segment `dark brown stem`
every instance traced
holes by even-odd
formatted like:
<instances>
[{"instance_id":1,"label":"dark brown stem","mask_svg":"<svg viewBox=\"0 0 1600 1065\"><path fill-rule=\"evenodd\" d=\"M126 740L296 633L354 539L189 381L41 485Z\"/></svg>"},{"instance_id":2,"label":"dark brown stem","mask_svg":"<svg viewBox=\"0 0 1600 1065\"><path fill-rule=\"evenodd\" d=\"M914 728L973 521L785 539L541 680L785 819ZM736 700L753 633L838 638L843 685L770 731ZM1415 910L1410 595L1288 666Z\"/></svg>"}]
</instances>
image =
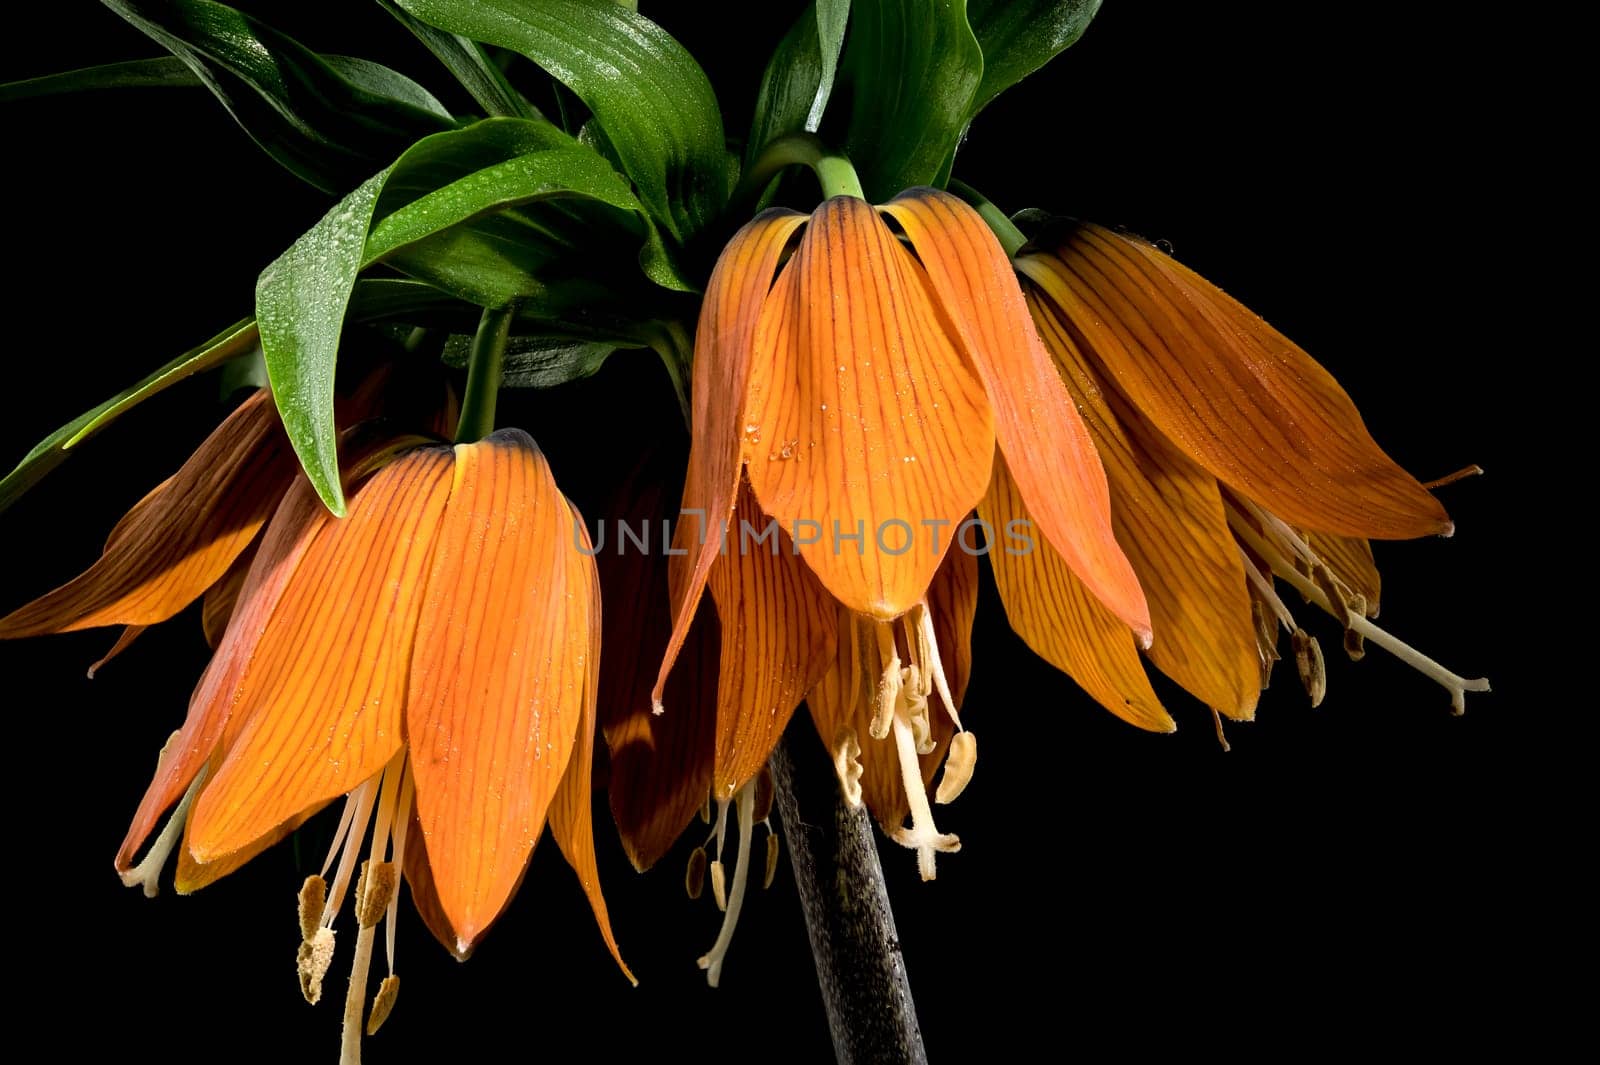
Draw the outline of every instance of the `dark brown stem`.
<instances>
[{"instance_id":1,"label":"dark brown stem","mask_svg":"<svg viewBox=\"0 0 1600 1065\"><path fill-rule=\"evenodd\" d=\"M842 1065L926 1065L927 1060L868 812L863 808L851 809L840 797L836 775L813 738L785 736L771 758L777 804L805 917L837 1059Z\"/></svg>"}]
</instances>

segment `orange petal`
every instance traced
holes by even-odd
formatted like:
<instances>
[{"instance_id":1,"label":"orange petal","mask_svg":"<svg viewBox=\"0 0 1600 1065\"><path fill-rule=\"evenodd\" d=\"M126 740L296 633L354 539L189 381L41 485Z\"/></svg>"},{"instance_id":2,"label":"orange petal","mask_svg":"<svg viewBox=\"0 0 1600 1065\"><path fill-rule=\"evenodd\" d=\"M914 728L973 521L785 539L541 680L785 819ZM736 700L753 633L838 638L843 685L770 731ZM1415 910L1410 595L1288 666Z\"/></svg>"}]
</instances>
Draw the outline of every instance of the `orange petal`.
<instances>
[{"instance_id":1,"label":"orange petal","mask_svg":"<svg viewBox=\"0 0 1600 1065\"><path fill-rule=\"evenodd\" d=\"M1379 612L1381 589L1381 577L1376 567L1370 542L1364 539L1313 532L1305 534L1311 548L1350 589L1365 598L1367 616L1376 617Z\"/></svg>"},{"instance_id":2,"label":"orange petal","mask_svg":"<svg viewBox=\"0 0 1600 1065\"><path fill-rule=\"evenodd\" d=\"M1148 653L1153 664L1203 702L1237 720L1252 718L1260 687L1259 664L1245 574L1226 518L1216 480L1155 432L1083 356L1052 306L1030 291L1027 302L1047 348L1055 355L1066 383L1093 436L1112 491L1114 528L1147 594L1156 638Z\"/></svg>"},{"instance_id":3,"label":"orange petal","mask_svg":"<svg viewBox=\"0 0 1600 1065\"><path fill-rule=\"evenodd\" d=\"M948 553L929 588L928 606L932 619L936 643L951 692L960 710L971 675L972 655L971 642L979 591L978 562L975 554L959 548Z\"/></svg>"},{"instance_id":4,"label":"orange petal","mask_svg":"<svg viewBox=\"0 0 1600 1065\"><path fill-rule=\"evenodd\" d=\"M600 887L593 828L591 801L593 792L592 773L602 630L600 587L596 571L587 555L572 555L567 558L569 595L567 612L569 630L587 637L586 646L573 647L583 676L578 686L580 719L572 741L571 759L548 810L551 830L559 848L580 881L602 935L617 965L636 987L638 982L624 963L610 925L607 907ZM568 506L571 522L576 530L584 530L583 522L575 508ZM585 530L580 540L582 548L590 548Z\"/></svg>"},{"instance_id":5,"label":"orange petal","mask_svg":"<svg viewBox=\"0 0 1600 1065\"><path fill-rule=\"evenodd\" d=\"M195 861L189 850L191 820L185 823L182 843L178 850L174 878L174 888L179 895L192 894L237 870L264 851L289 836L321 808L304 811L247 846L210 863L202 864Z\"/></svg>"},{"instance_id":6,"label":"orange petal","mask_svg":"<svg viewBox=\"0 0 1600 1065\"><path fill-rule=\"evenodd\" d=\"M1374 443L1350 398L1327 371L1268 324L1201 277L1147 243L1083 223L1051 240L1051 252L1023 256L1016 265L1056 301L1080 346L1102 365L1144 416L1215 477L1294 525L1350 536L1404 538L1451 531L1442 506Z\"/></svg>"},{"instance_id":7,"label":"orange petal","mask_svg":"<svg viewBox=\"0 0 1600 1065\"><path fill-rule=\"evenodd\" d=\"M207 644L214 650L219 646L229 621L232 616L255 554L255 544L242 552L224 574L204 594L202 602L202 628Z\"/></svg>"},{"instance_id":8,"label":"orange petal","mask_svg":"<svg viewBox=\"0 0 1600 1065\"><path fill-rule=\"evenodd\" d=\"M346 518L320 527L262 632L236 685L225 693L240 729L215 777L198 796L192 816L191 851L197 861L209 862L243 847L308 808L350 791L383 767L402 745L407 678L424 587L451 482L452 452L439 446L411 450L378 472L354 497ZM417 761L419 803L422 795L423 757ZM225 651L234 631L249 628L241 621L230 626ZM255 607L246 588L245 610Z\"/></svg>"},{"instance_id":9,"label":"orange petal","mask_svg":"<svg viewBox=\"0 0 1600 1065\"><path fill-rule=\"evenodd\" d=\"M923 599L956 524L969 513L988 481L993 434L989 403L930 300L921 269L869 205L851 197L836 197L820 206L763 311L757 338L758 362L751 375L745 452L750 483L762 508L794 535L802 557L833 596L853 611L882 619L895 618Z\"/></svg>"},{"instance_id":10,"label":"orange petal","mask_svg":"<svg viewBox=\"0 0 1600 1065\"><path fill-rule=\"evenodd\" d=\"M547 809L570 759L584 705L589 643L588 560L576 550L571 513L534 441L520 430L499 430L479 443L455 446L454 478L438 529L415 638L405 716L416 783L416 802L441 903L465 950L505 906L542 831Z\"/></svg>"},{"instance_id":11,"label":"orange petal","mask_svg":"<svg viewBox=\"0 0 1600 1065\"><path fill-rule=\"evenodd\" d=\"M451 925L437 894L423 833L413 810L402 861L404 876L410 891L413 906L429 932L459 961L465 961L473 951L470 945L462 950L461 939Z\"/></svg>"},{"instance_id":12,"label":"orange petal","mask_svg":"<svg viewBox=\"0 0 1600 1065\"><path fill-rule=\"evenodd\" d=\"M1124 720L1152 731L1173 732L1175 725L1151 689L1130 630L1092 595L1052 546L1034 535L1029 512L1002 456L996 456L995 476L978 512L994 529L989 556L1011 626L1036 653L1071 676L1090 695Z\"/></svg>"},{"instance_id":13,"label":"orange petal","mask_svg":"<svg viewBox=\"0 0 1600 1065\"><path fill-rule=\"evenodd\" d=\"M0 638L15 638L115 624L147 625L166 620L202 594L223 574L266 522L294 477L294 461L267 390L261 390L236 409L201 445L180 470L137 503L114 529L99 560L80 576L0 620Z\"/></svg>"},{"instance_id":14,"label":"orange petal","mask_svg":"<svg viewBox=\"0 0 1600 1065\"><path fill-rule=\"evenodd\" d=\"M995 433L1018 487L1042 533L1093 595L1149 642L1150 620L1143 590L1112 532L1108 486L1092 441L1029 318L1017 278L1006 255L980 216L957 198L933 189L918 189L902 194L884 208L905 230L924 266L943 310L948 314L982 379L994 411Z\"/></svg>"},{"instance_id":15,"label":"orange petal","mask_svg":"<svg viewBox=\"0 0 1600 1065\"><path fill-rule=\"evenodd\" d=\"M758 321L784 248L806 216L774 209L759 216L736 233L719 258L706 290L696 334L692 384L692 442L674 548L686 552L669 559L673 618L671 634L652 694L653 702L660 705L667 679L692 623L720 543L716 530L732 513L738 488L745 427L742 420Z\"/></svg>"},{"instance_id":16,"label":"orange petal","mask_svg":"<svg viewBox=\"0 0 1600 1065\"><path fill-rule=\"evenodd\" d=\"M149 626L136 625L125 627L109 650L103 656L88 667L87 674L88 679L94 679L102 668L125 651Z\"/></svg>"},{"instance_id":17,"label":"orange petal","mask_svg":"<svg viewBox=\"0 0 1600 1065\"><path fill-rule=\"evenodd\" d=\"M761 513L747 484L740 493L726 553L711 571L710 584L721 627L713 797L726 800L762 768L799 702L827 671L834 655L835 605L797 554L789 538ZM771 536L762 544L754 537L770 530Z\"/></svg>"}]
</instances>

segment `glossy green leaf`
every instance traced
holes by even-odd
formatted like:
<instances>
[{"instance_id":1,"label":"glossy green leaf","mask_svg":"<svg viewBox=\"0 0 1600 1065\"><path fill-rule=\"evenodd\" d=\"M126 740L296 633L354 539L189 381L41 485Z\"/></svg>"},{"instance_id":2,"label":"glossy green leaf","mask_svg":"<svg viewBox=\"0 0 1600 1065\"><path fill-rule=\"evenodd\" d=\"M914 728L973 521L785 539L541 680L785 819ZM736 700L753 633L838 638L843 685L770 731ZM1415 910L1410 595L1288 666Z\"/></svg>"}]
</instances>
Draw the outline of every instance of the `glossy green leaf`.
<instances>
[{"instance_id":1,"label":"glossy green leaf","mask_svg":"<svg viewBox=\"0 0 1600 1065\"><path fill-rule=\"evenodd\" d=\"M202 86L202 82L180 59L170 56L105 64L13 82L0 85L0 103L9 103L29 99L106 89L141 88L193 88Z\"/></svg>"},{"instance_id":2,"label":"glossy green leaf","mask_svg":"<svg viewBox=\"0 0 1600 1065\"><path fill-rule=\"evenodd\" d=\"M331 193L344 193L417 139L455 124L431 96L397 73L364 61L340 64L325 60L285 35L232 8L209 0L102 0L111 9L173 53L219 99L245 131L272 157L305 181Z\"/></svg>"},{"instance_id":3,"label":"glossy green leaf","mask_svg":"<svg viewBox=\"0 0 1600 1065\"><path fill-rule=\"evenodd\" d=\"M132 386L58 429L32 449L10 473L0 480L0 512L5 509L47 474L66 460L72 450L138 404L186 378L253 350L259 340L255 323L248 319L235 324L204 343L182 354Z\"/></svg>"},{"instance_id":4,"label":"glossy green leaf","mask_svg":"<svg viewBox=\"0 0 1600 1065\"><path fill-rule=\"evenodd\" d=\"M850 0L816 0L799 18L775 50L763 76L745 156L747 167L765 145L784 135L802 131L817 132L834 85L850 7Z\"/></svg>"},{"instance_id":5,"label":"glossy green leaf","mask_svg":"<svg viewBox=\"0 0 1600 1065\"><path fill-rule=\"evenodd\" d=\"M611 0L395 0L401 8L439 29L521 53L571 89L591 110L617 152L642 201L667 232L681 243L717 216L726 201L732 178L718 105L708 79L690 55L659 26Z\"/></svg>"},{"instance_id":6,"label":"glossy green leaf","mask_svg":"<svg viewBox=\"0 0 1600 1065\"><path fill-rule=\"evenodd\" d=\"M983 57L967 21L965 0L854 0L850 14L851 27L840 68L850 90L852 105L846 152L856 166L869 200L882 203L907 187L935 182L962 135L983 73Z\"/></svg>"},{"instance_id":7,"label":"glossy green leaf","mask_svg":"<svg viewBox=\"0 0 1600 1065\"><path fill-rule=\"evenodd\" d=\"M502 388L549 388L590 376L597 372L609 356L621 346L638 346L634 344L555 338L513 337L508 341L504 357ZM452 335L446 343L442 355L443 362L454 367L464 367L467 363L472 337L465 335Z\"/></svg>"},{"instance_id":8,"label":"glossy green leaf","mask_svg":"<svg viewBox=\"0 0 1600 1065\"><path fill-rule=\"evenodd\" d=\"M1079 39L1100 8L1102 0L968 0L968 19L982 52L983 77L969 112L969 119L1002 92L1037 70Z\"/></svg>"},{"instance_id":9,"label":"glossy green leaf","mask_svg":"<svg viewBox=\"0 0 1600 1065\"><path fill-rule=\"evenodd\" d=\"M616 217L584 219L583 231L591 234L608 221L615 232L633 232L634 247L651 225L623 178L593 151L546 123L501 117L423 139L339 203L259 277L256 305L268 370L283 423L310 480L332 512L342 513L333 405L336 358L348 302L359 271L381 259L481 305L495 308L516 300L536 300L552 317L607 298L608 288L572 269L566 258L573 244L549 238L566 215L554 212L543 218L513 215L505 209L568 196L599 207Z\"/></svg>"},{"instance_id":10,"label":"glossy green leaf","mask_svg":"<svg viewBox=\"0 0 1600 1065\"><path fill-rule=\"evenodd\" d=\"M378 0L379 4L419 39L440 61L489 116L532 118L542 117L537 109L509 83L500 69L489 58L477 42L436 28L421 21L389 0Z\"/></svg>"}]
</instances>

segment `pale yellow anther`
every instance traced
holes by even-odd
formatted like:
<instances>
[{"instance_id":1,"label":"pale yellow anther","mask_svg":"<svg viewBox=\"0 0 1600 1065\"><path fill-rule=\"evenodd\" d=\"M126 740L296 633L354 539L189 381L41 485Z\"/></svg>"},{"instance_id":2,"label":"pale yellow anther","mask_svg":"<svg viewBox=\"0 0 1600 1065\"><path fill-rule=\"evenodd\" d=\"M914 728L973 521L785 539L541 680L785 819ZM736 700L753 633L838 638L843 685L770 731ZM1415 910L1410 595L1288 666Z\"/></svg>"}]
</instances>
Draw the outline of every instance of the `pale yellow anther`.
<instances>
[{"instance_id":1,"label":"pale yellow anther","mask_svg":"<svg viewBox=\"0 0 1600 1065\"><path fill-rule=\"evenodd\" d=\"M307 877L298 895L298 918L303 940L308 941L314 937L321 924L326 902L326 883L321 876L314 874Z\"/></svg>"},{"instance_id":2,"label":"pale yellow anther","mask_svg":"<svg viewBox=\"0 0 1600 1065\"><path fill-rule=\"evenodd\" d=\"M367 1036L375 1035L393 1011L398 996L399 980L398 975L390 974L382 981L376 994L370 1011L366 1028Z\"/></svg>"},{"instance_id":3,"label":"pale yellow anther","mask_svg":"<svg viewBox=\"0 0 1600 1065\"><path fill-rule=\"evenodd\" d=\"M696 847L690 856L685 875L685 889L688 896L691 900L696 900L702 896L708 863L708 857L704 847Z\"/></svg>"},{"instance_id":4,"label":"pale yellow anther","mask_svg":"<svg viewBox=\"0 0 1600 1065\"><path fill-rule=\"evenodd\" d=\"M1314 708L1320 705L1326 693L1326 678L1323 657L1319 642L1302 629L1295 629L1292 640L1299 676Z\"/></svg>"},{"instance_id":5,"label":"pale yellow anther","mask_svg":"<svg viewBox=\"0 0 1600 1065\"><path fill-rule=\"evenodd\" d=\"M1345 629L1349 629L1352 624L1352 611L1349 601L1351 593L1325 564L1318 563L1311 570L1310 575L1314 583L1326 598L1337 618Z\"/></svg>"},{"instance_id":6,"label":"pale yellow anther","mask_svg":"<svg viewBox=\"0 0 1600 1065\"><path fill-rule=\"evenodd\" d=\"M356 911L359 927L367 928L376 926L386 911L397 885L398 875L394 863L363 861L357 887Z\"/></svg>"},{"instance_id":7,"label":"pale yellow anther","mask_svg":"<svg viewBox=\"0 0 1600 1065\"><path fill-rule=\"evenodd\" d=\"M764 890L770 888L773 882L777 871L780 849L778 838L775 833L769 832L767 837L765 865L762 886Z\"/></svg>"},{"instance_id":8,"label":"pale yellow anther","mask_svg":"<svg viewBox=\"0 0 1600 1065\"><path fill-rule=\"evenodd\" d=\"M323 980L334 958L335 934L331 928L321 927L316 929L311 937L303 941L297 954L297 965L302 992L307 1002L314 1005L321 999Z\"/></svg>"},{"instance_id":9,"label":"pale yellow anther","mask_svg":"<svg viewBox=\"0 0 1600 1065\"><path fill-rule=\"evenodd\" d=\"M832 743L832 751L834 767L839 780L842 795L852 808L859 807L862 801L862 790L860 781L865 769L859 759L862 753L855 728L845 725L837 730Z\"/></svg>"},{"instance_id":10,"label":"pale yellow anther","mask_svg":"<svg viewBox=\"0 0 1600 1065\"><path fill-rule=\"evenodd\" d=\"M976 756L976 743L974 733L967 731L956 734L952 739L936 794L936 803L947 804L954 801L966 788L974 772Z\"/></svg>"},{"instance_id":11,"label":"pale yellow anther","mask_svg":"<svg viewBox=\"0 0 1600 1065\"><path fill-rule=\"evenodd\" d=\"M721 861L712 861L709 867L713 898L719 911L727 912L727 896L725 867Z\"/></svg>"},{"instance_id":12,"label":"pale yellow anther","mask_svg":"<svg viewBox=\"0 0 1600 1065\"><path fill-rule=\"evenodd\" d=\"M1362 633L1353 627L1346 628L1344 635L1344 648L1351 661L1360 661L1365 656L1365 641ZM1352 593L1347 602L1348 609L1353 616L1369 617L1367 599L1359 593Z\"/></svg>"},{"instance_id":13,"label":"pale yellow anther","mask_svg":"<svg viewBox=\"0 0 1600 1065\"><path fill-rule=\"evenodd\" d=\"M699 813L700 819L704 824L710 824L712 819L711 800L710 794L708 791L701 805Z\"/></svg>"},{"instance_id":14,"label":"pale yellow anther","mask_svg":"<svg viewBox=\"0 0 1600 1065\"><path fill-rule=\"evenodd\" d=\"M903 671L895 641L892 624L880 624L875 626L878 645L881 674L875 698L873 718L869 726L869 733L872 738L881 740L888 736L903 683Z\"/></svg>"}]
</instances>

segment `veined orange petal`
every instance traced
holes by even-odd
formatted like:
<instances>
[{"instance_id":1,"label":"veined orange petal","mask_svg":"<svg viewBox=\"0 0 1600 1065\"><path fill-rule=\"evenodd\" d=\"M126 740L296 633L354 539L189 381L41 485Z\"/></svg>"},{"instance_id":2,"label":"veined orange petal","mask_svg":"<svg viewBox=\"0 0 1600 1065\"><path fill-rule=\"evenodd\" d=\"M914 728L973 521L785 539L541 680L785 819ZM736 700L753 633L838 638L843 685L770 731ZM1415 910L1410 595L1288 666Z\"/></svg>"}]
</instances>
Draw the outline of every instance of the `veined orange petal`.
<instances>
[{"instance_id":1,"label":"veined orange petal","mask_svg":"<svg viewBox=\"0 0 1600 1065\"><path fill-rule=\"evenodd\" d=\"M175 475L146 495L115 527L99 560L81 575L0 620L0 638L16 638L109 625L149 625L168 619L198 597L223 574L266 522L294 477L294 460L267 390L260 390L228 416Z\"/></svg>"},{"instance_id":2,"label":"veined orange petal","mask_svg":"<svg viewBox=\"0 0 1600 1065\"><path fill-rule=\"evenodd\" d=\"M192 894L237 870L264 851L286 838L300 827L321 808L316 808L302 812L245 847L210 863L202 864L195 861L190 852L189 845L191 821L185 821L182 842L177 852L174 874L174 889L180 895Z\"/></svg>"},{"instance_id":3,"label":"veined orange petal","mask_svg":"<svg viewBox=\"0 0 1600 1065\"><path fill-rule=\"evenodd\" d=\"M245 846L303 810L350 791L381 769L402 745L407 681L419 611L451 482L452 451L429 446L412 449L377 472L353 498L346 518L322 526L301 558L235 687L225 693L240 729L216 775L200 793L193 809L190 849L197 862L210 862ZM423 793L423 756L416 764L419 802ZM254 608L247 588L244 609Z\"/></svg>"},{"instance_id":4,"label":"veined orange petal","mask_svg":"<svg viewBox=\"0 0 1600 1065\"><path fill-rule=\"evenodd\" d=\"M219 646L233 613L259 544L252 544L239 554L227 571L203 594L201 615L202 629L208 645L214 650Z\"/></svg>"},{"instance_id":5,"label":"veined orange petal","mask_svg":"<svg viewBox=\"0 0 1600 1065\"><path fill-rule=\"evenodd\" d=\"M140 803L114 863L119 873L132 869L136 855L162 815L185 793L199 771L213 754L234 709L232 696L253 654L257 638L266 626L311 542L333 519L303 476L294 482L267 528L241 591L238 624L226 633L195 688L182 729L164 749L154 777Z\"/></svg>"},{"instance_id":6,"label":"veined orange petal","mask_svg":"<svg viewBox=\"0 0 1600 1065\"><path fill-rule=\"evenodd\" d=\"M762 514L748 485L741 487L725 553L711 570L709 583L721 625L721 646L717 694L716 737L712 796L726 800L762 768L799 702L826 672L834 656L835 606L809 569L796 554L788 536ZM764 543L754 539L763 532L769 535Z\"/></svg>"},{"instance_id":7,"label":"veined orange petal","mask_svg":"<svg viewBox=\"0 0 1600 1065\"><path fill-rule=\"evenodd\" d=\"M1122 719L1150 731L1171 732L1176 727L1151 688L1132 636L1126 625L1095 598L1049 543L1033 535L1030 514L1002 456L997 454L995 474L978 514L994 528L994 541L988 555L1010 623L1032 650L1069 675L1091 696Z\"/></svg>"},{"instance_id":8,"label":"veined orange petal","mask_svg":"<svg viewBox=\"0 0 1600 1065\"><path fill-rule=\"evenodd\" d=\"M819 207L765 306L757 335L757 363L751 374L745 450L749 480L761 507L793 533L802 557L835 599L859 613L885 620L901 615L924 597L956 525L969 513L988 481L993 438L992 417L981 383L956 347L928 293L921 269L870 205L850 197L835 197Z\"/></svg>"},{"instance_id":9,"label":"veined orange petal","mask_svg":"<svg viewBox=\"0 0 1600 1065\"><path fill-rule=\"evenodd\" d=\"M1056 358L1065 382L1089 428L1105 468L1112 493L1114 529L1147 594L1156 638L1147 653L1157 667L1208 706L1238 720L1252 719L1259 692L1259 662L1245 575L1226 519L1216 479L1155 432L1083 356L1054 307L1030 291L1027 303L1046 346Z\"/></svg>"},{"instance_id":10,"label":"veined orange petal","mask_svg":"<svg viewBox=\"0 0 1600 1065\"><path fill-rule=\"evenodd\" d=\"M1314 532L1305 533L1310 547L1352 591L1365 597L1367 617L1376 617L1379 612L1381 589L1381 576L1376 566L1370 542L1364 539Z\"/></svg>"},{"instance_id":11,"label":"veined orange petal","mask_svg":"<svg viewBox=\"0 0 1600 1065\"><path fill-rule=\"evenodd\" d=\"M661 593L667 589L667 557L659 551L625 548L620 540L614 549L602 550L596 555L604 613L604 646L614 649L600 677L598 702L599 722L609 749L611 769L608 791L611 810L627 855L639 872L651 868L671 847L709 794L715 738L715 691L719 637L714 607L703 599L677 665L667 680L664 714L653 714L651 693L671 629L670 608ZM615 499L616 528L660 527L664 514L662 452L657 451L622 485Z\"/></svg>"},{"instance_id":12,"label":"veined orange petal","mask_svg":"<svg viewBox=\"0 0 1600 1065\"><path fill-rule=\"evenodd\" d=\"M928 601L937 647L949 686L959 712L971 677L972 657L971 643L979 592L978 560L975 554L959 548L948 553L929 588Z\"/></svg>"},{"instance_id":13,"label":"veined orange petal","mask_svg":"<svg viewBox=\"0 0 1600 1065\"><path fill-rule=\"evenodd\" d=\"M579 665L585 668L579 689L580 720L572 739L572 755L549 809L550 830L565 858L579 879L604 940L621 971L636 987L638 982L622 958L609 921L608 912L599 881L592 812L594 741L602 634L601 591L597 572L587 554L574 554L567 557L569 595L567 606L569 630L577 633L586 628L587 641L578 641L570 650L583 652ZM590 547L581 516L568 504L572 526L582 533L580 544L586 552Z\"/></svg>"},{"instance_id":14,"label":"veined orange petal","mask_svg":"<svg viewBox=\"0 0 1600 1065\"><path fill-rule=\"evenodd\" d=\"M427 929L458 961L465 961L471 954L473 946L468 944L463 950L461 940L450 923L437 894L423 833L413 809L403 857L403 873L410 891L412 904Z\"/></svg>"},{"instance_id":15,"label":"veined orange petal","mask_svg":"<svg viewBox=\"0 0 1600 1065\"><path fill-rule=\"evenodd\" d=\"M416 800L438 895L464 951L505 906L544 826L547 809L570 759L584 706L590 632L588 560L578 552L571 513L542 454L526 432L506 428L477 443L455 446L453 478L438 529L416 631L405 717L416 784Z\"/></svg>"},{"instance_id":16,"label":"veined orange petal","mask_svg":"<svg viewBox=\"0 0 1600 1065\"><path fill-rule=\"evenodd\" d=\"M901 224L921 260L942 309L951 320L982 380L994 410L995 435L1019 489L1041 532L1088 589L1148 644L1151 624L1144 592L1113 534L1108 487L1095 446L1034 329L1009 259L977 212L949 194L932 189L915 189L902 194L883 209Z\"/></svg>"},{"instance_id":17,"label":"veined orange petal","mask_svg":"<svg viewBox=\"0 0 1600 1065\"><path fill-rule=\"evenodd\" d=\"M742 421L758 323L785 245L806 216L777 209L762 214L736 233L720 257L708 283L697 327L692 382L692 441L681 510L674 539L675 549L686 553L671 557L669 586L673 612L671 633L652 694L653 703L661 705L666 681L688 633L718 551L720 524L732 516L739 482L745 426Z\"/></svg>"},{"instance_id":18,"label":"veined orange petal","mask_svg":"<svg viewBox=\"0 0 1600 1065\"><path fill-rule=\"evenodd\" d=\"M1449 532L1452 526L1440 503L1376 445L1348 395L1322 366L1257 316L1203 278L1149 244L1082 223L1052 239L1048 251L1020 257L1016 267L1039 284L1060 309L1079 346L1101 364L1138 409L1187 454L1223 482L1292 524L1351 537L1402 538Z\"/></svg>"}]
</instances>

